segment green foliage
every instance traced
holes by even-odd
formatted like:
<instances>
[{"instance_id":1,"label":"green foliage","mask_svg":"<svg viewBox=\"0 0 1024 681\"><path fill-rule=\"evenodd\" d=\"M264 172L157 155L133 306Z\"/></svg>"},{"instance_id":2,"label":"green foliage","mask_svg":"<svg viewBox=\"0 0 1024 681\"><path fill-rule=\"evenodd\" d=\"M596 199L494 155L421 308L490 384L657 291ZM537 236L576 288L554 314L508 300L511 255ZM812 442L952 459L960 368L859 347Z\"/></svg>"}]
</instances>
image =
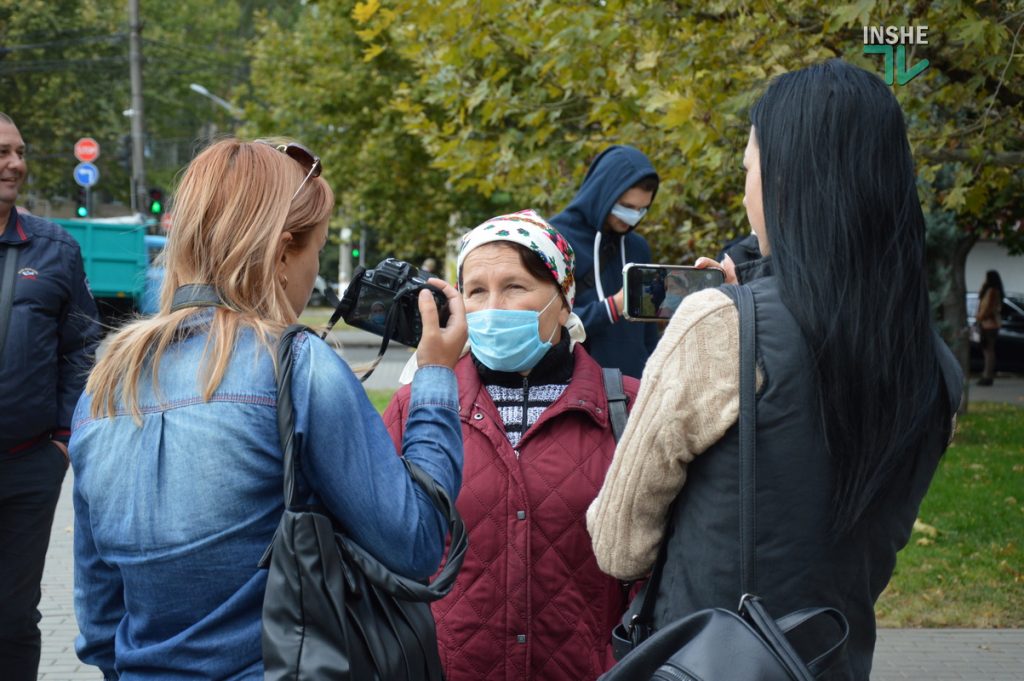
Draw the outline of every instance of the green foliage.
<instances>
[{"instance_id":1,"label":"green foliage","mask_svg":"<svg viewBox=\"0 0 1024 681\"><path fill-rule=\"evenodd\" d=\"M194 81L244 107L245 134L293 136L314 148L325 160L325 176L340 196L336 225L368 230L373 247L411 259L441 254L453 235L495 213L531 207L549 215L565 207L595 152L612 143L631 143L648 153L664 180L656 204L642 227L660 260L686 261L717 250L723 242L748 230L742 203L741 154L749 128L747 109L772 76L838 55L881 74L878 56L863 55L863 25L928 25L928 44L910 49L910 63L929 59L925 73L894 90L904 108L919 167L925 212L952 217L954 231L935 236L938 279L963 269L959 258L977 238L997 238L1015 251L1024 250L1019 197L1023 192L1024 0L964 3L960 0L858 0L842 4L734 0L688 3L659 0L323 0L292 4L258 0L146 2L143 6L148 169L152 182L171 190L174 176L210 134L236 129L230 114L187 88ZM128 180L116 162L116 151L128 131L127 22L123 6L92 0L28 0L0 5L0 84L8 94L5 103L34 147L31 189L43 196L65 195L70 187L71 143L88 132L102 143L100 190L125 198ZM963 292L952 285L944 298L948 309Z\"/></svg>"},{"instance_id":2,"label":"green foliage","mask_svg":"<svg viewBox=\"0 0 1024 681\"><path fill-rule=\"evenodd\" d=\"M352 226L357 240L360 229L369 229L384 249L403 258L443 254L450 214L456 210L458 195L446 189L444 174L431 167L431 160L420 141L405 129L402 112L389 104L393 96L411 74L410 65L393 50L368 60L352 16L357 3L350 0L329 0L304 7L289 31L275 18L263 13L257 19L257 37L252 46L252 102L246 106L246 133L291 136L312 147L324 160L324 177L336 191L341 209L333 227Z\"/></svg>"},{"instance_id":3,"label":"green foliage","mask_svg":"<svg viewBox=\"0 0 1024 681\"><path fill-rule=\"evenodd\" d=\"M1019 406L978 403L960 421L954 443L945 455L919 512L919 523L907 547L900 553L893 579L876 606L880 626L1018 627L1024 625L1024 588L1024 530L1024 420Z\"/></svg>"},{"instance_id":4,"label":"green foliage","mask_svg":"<svg viewBox=\"0 0 1024 681\"><path fill-rule=\"evenodd\" d=\"M357 4L364 59L382 60L395 51L415 69L416 79L405 79L390 101L454 190L492 197L497 191L511 193L513 208L532 206L549 215L564 206L578 185L590 158L608 143L632 143L647 152L664 180L658 199L643 227L660 259L684 260L716 251L722 242L748 230L742 205L741 155L749 127L746 111L771 76L837 56L881 72L878 60L863 55L862 24L929 25L929 44L911 52L912 63L924 56L932 63L922 76L896 91L907 112L911 139L922 159L922 178L947 173L949 184L925 187L926 206L954 212L966 238L992 234L1016 247L1021 233L1012 199L1023 189L1019 165L992 161L994 152L1022 151L1020 103L1024 88L1021 59L1010 59L1014 31L1021 25L1023 3L908 2L864 0L831 8L808 2L778 4L725 0L709 3L538 0L520 3L479 0L374 0Z\"/></svg>"},{"instance_id":5,"label":"green foliage","mask_svg":"<svg viewBox=\"0 0 1024 681\"><path fill-rule=\"evenodd\" d=\"M126 4L92 0L27 0L15 3L0 1L0 91L5 92L3 108L17 123L29 148L30 180L26 188L34 197L59 203L75 196L73 143L81 136L93 136L101 145L101 154L97 162L102 177L95 190L106 200L129 202L129 170L122 166L122 153L129 152L131 119L122 112L131 108L129 69L129 31ZM279 5L271 0L184 0L174 3L145 0L141 3L146 176L149 185L172 190L177 174L211 135L234 129L231 116L210 101L188 89L195 82L224 97L245 92L249 74L245 48L253 33L252 16L259 7ZM284 17L293 10L277 10Z\"/></svg>"},{"instance_id":6,"label":"green foliage","mask_svg":"<svg viewBox=\"0 0 1024 681\"><path fill-rule=\"evenodd\" d=\"M127 129L127 121L120 112L129 106L127 99L118 100L116 87L109 90L103 84L118 81L113 75L123 70L127 87L127 43L124 37L124 9L96 0L26 0L18 3L0 3L0 87L4 94L2 108L16 122L28 148L30 179L26 188L40 198L62 197L71 201L78 190L72 179L72 171L77 162L73 154L73 144L80 136L92 136L101 144L101 155L97 163L101 173L101 190L108 185L108 178L126 177L117 164L115 151L119 142L119 128Z\"/></svg>"}]
</instances>

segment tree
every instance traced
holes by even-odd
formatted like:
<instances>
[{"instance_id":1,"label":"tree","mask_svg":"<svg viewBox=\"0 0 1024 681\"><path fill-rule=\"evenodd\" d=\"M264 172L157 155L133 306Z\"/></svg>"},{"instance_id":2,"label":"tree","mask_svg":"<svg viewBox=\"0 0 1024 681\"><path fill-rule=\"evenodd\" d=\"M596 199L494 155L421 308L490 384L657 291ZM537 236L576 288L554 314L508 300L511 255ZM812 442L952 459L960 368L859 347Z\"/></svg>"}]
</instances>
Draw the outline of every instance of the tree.
<instances>
[{"instance_id":1,"label":"tree","mask_svg":"<svg viewBox=\"0 0 1024 681\"><path fill-rule=\"evenodd\" d=\"M127 11L125 4L88 0L28 0L0 5L0 88L5 92L4 110L17 122L28 145L31 177L27 190L41 199L66 199L74 194L71 172L76 162L71 151L80 136L93 136L99 143L101 180L95 190L128 203L130 173L125 156L130 159L130 119L123 114L131 105L129 80ZM253 13L262 7L271 7L277 16L286 16L295 10L281 9L271 0L184 0L175 4L146 0L141 7L144 66L143 85L146 140L146 173L149 184L171 189L179 171L205 142L203 131L234 129L236 123L222 110L189 89L190 83L200 83L227 97L236 90L244 95L249 76L246 47L253 34Z\"/></svg>"},{"instance_id":2,"label":"tree","mask_svg":"<svg viewBox=\"0 0 1024 681\"><path fill-rule=\"evenodd\" d=\"M443 173L431 168L431 160L419 140L404 129L402 113L389 105L393 93L412 72L406 62L395 50L368 60L351 16L357 3L345 0L331 0L305 6L289 29L277 18L262 13L256 21L257 35L252 44L252 98L246 108L247 134L293 137L312 148L324 161L324 177L335 190L341 207L333 228L349 227L370 229L384 248L399 256L410 257L444 253L448 219L457 197L446 190Z\"/></svg>"},{"instance_id":3,"label":"tree","mask_svg":"<svg viewBox=\"0 0 1024 681\"><path fill-rule=\"evenodd\" d=\"M81 136L92 136L100 142L103 153L97 163L103 179L98 189L105 188L119 172L115 154L105 153L116 148L124 119L118 106L118 91L113 74L128 68L123 31L123 8L92 0L79 1L65 0L28 0L15 4L6 3L0 7L0 89L4 93L3 110L16 122L28 148L30 179L26 188L38 199L62 198L70 202L77 190L71 175L74 167L73 144ZM101 87L99 83L113 83L114 87Z\"/></svg>"},{"instance_id":4,"label":"tree","mask_svg":"<svg viewBox=\"0 0 1024 681\"><path fill-rule=\"evenodd\" d=\"M862 0L829 8L805 1L781 4L728 0L705 3L663 2L659 0L578 2L546 0L509 4L496 0L433 0L422 2L368 0L356 7L368 56L379 59L396 50L414 65L418 78L396 92L393 102L454 188L487 196L500 188L511 193L516 206L532 205L549 214L566 205L593 154L610 143L631 143L647 152L664 180L655 207L643 226L660 260L687 260L700 253L715 253L722 242L746 231L739 164L749 125L747 109L771 76L837 56L882 73L878 57L863 54L863 25L928 25L929 43L911 50L911 64L928 57L930 64L922 76L894 89L904 108L918 163L936 281L936 303L950 343L967 359L960 332L965 320L963 265L969 248L982 233L999 239L1014 251L1022 250L1020 202L1024 153L1021 110L1024 96L1024 1L990 2Z\"/></svg>"}]
</instances>

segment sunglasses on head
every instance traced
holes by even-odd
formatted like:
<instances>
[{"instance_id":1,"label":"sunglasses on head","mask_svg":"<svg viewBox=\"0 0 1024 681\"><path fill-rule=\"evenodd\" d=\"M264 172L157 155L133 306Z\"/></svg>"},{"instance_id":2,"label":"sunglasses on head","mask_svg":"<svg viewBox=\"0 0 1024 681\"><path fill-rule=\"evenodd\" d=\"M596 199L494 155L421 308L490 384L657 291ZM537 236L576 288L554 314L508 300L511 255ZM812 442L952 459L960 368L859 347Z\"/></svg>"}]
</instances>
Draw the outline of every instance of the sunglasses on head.
<instances>
[{"instance_id":1,"label":"sunglasses on head","mask_svg":"<svg viewBox=\"0 0 1024 681\"><path fill-rule=\"evenodd\" d=\"M256 140L273 147L299 163L302 168L307 171L303 180L292 196L292 201L297 196L308 180L312 177L319 177L322 170L322 164L321 159L304 146L297 143L277 144L264 140Z\"/></svg>"}]
</instances>

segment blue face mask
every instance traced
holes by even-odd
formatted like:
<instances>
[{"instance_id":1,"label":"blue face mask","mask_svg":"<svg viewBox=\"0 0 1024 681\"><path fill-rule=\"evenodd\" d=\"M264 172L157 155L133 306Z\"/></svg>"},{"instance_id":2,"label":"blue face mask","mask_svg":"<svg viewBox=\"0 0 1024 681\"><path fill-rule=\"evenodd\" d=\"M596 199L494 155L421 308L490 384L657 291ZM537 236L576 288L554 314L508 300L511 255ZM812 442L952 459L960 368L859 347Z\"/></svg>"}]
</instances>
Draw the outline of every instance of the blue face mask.
<instances>
[{"instance_id":1,"label":"blue face mask","mask_svg":"<svg viewBox=\"0 0 1024 681\"><path fill-rule=\"evenodd\" d=\"M634 227L645 215L648 210L647 208L638 209L628 208L616 203L611 210L611 214L629 226Z\"/></svg>"},{"instance_id":2,"label":"blue face mask","mask_svg":"<svg viewBox=\"0 0 1024 681\"><path fill-rule=\"evenodd\" d=\"M673 310L677 308L681 303L683 296L678 294L666 294L666 295L661 304L661 308Z\"/></svg>"},{"instance_id":3,"label":"blue face mask","mask_svg":"<svg viewBox=\"0 0 1024 681\"><path fill-rule=\"evenodd\" d=\"M557 330L557 325L547 341L541 341L539 334L539 316L559 297L557 293L540 312L521 310L487 309L467 314L469 338L473 354L486 366L494 371L520 372L532 369L544 356L551 347L551 340Z\"/></svg>"}]
</instances>

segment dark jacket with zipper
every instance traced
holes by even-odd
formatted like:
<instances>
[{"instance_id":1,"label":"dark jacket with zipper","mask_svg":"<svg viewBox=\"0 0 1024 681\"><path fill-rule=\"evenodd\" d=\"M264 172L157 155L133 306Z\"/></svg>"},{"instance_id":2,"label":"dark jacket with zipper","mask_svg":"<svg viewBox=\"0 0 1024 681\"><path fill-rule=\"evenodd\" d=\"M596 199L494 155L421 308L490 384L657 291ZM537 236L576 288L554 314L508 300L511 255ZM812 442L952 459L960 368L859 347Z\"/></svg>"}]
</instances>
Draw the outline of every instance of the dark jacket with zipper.
<instances>
[{"instance_id":1,"label":"dark jacket with zipper","mask_svg":"<svg viewBox=\"0 0 1024 681\"><path fill-rule=\"evenodd\" d=\"M817 413L810 353L796 322L780 298L775 277L763 276L748 283L754 296L756 323L756 357L764 379L756 401L755 583L748 589L762 598L775 618L805 607L832 606L845 614L851 627L846 652L823 678L865 680L869 677L876 633L873 605L893 574L897 551L907 544L918 509L951 435L951 419L960 400L961 374L957 362L936 334L933 341L945 384L934 404L928 405L933 418L928 443L921 451L907 452L906 461L851 535L831 537L826 526L832 499L832 468ZM673 507L667 557L654 612L654 623L657 628L703 608L717 607L735 610L741 596L738 489L738 430L735 424L724 437L687 467L687 481Z\"/></svg>"},{"instance_id":2,"label":"dark jacket with zipper","mask_svg":"<svg viewBox=\"0 0 1024 681\"><path fill-rule=\"evenodd\" d=\"M79 245L67 232L51 222L13 210L0 240L0 273L7 258L16 257L13 306L10 312L5 344L0 355L0 452L4 452L37 438L52 437L66 442L70 435L71 418L86 380L100 332L95 303L88 288Z\"/></svg>"}]
</instances>

